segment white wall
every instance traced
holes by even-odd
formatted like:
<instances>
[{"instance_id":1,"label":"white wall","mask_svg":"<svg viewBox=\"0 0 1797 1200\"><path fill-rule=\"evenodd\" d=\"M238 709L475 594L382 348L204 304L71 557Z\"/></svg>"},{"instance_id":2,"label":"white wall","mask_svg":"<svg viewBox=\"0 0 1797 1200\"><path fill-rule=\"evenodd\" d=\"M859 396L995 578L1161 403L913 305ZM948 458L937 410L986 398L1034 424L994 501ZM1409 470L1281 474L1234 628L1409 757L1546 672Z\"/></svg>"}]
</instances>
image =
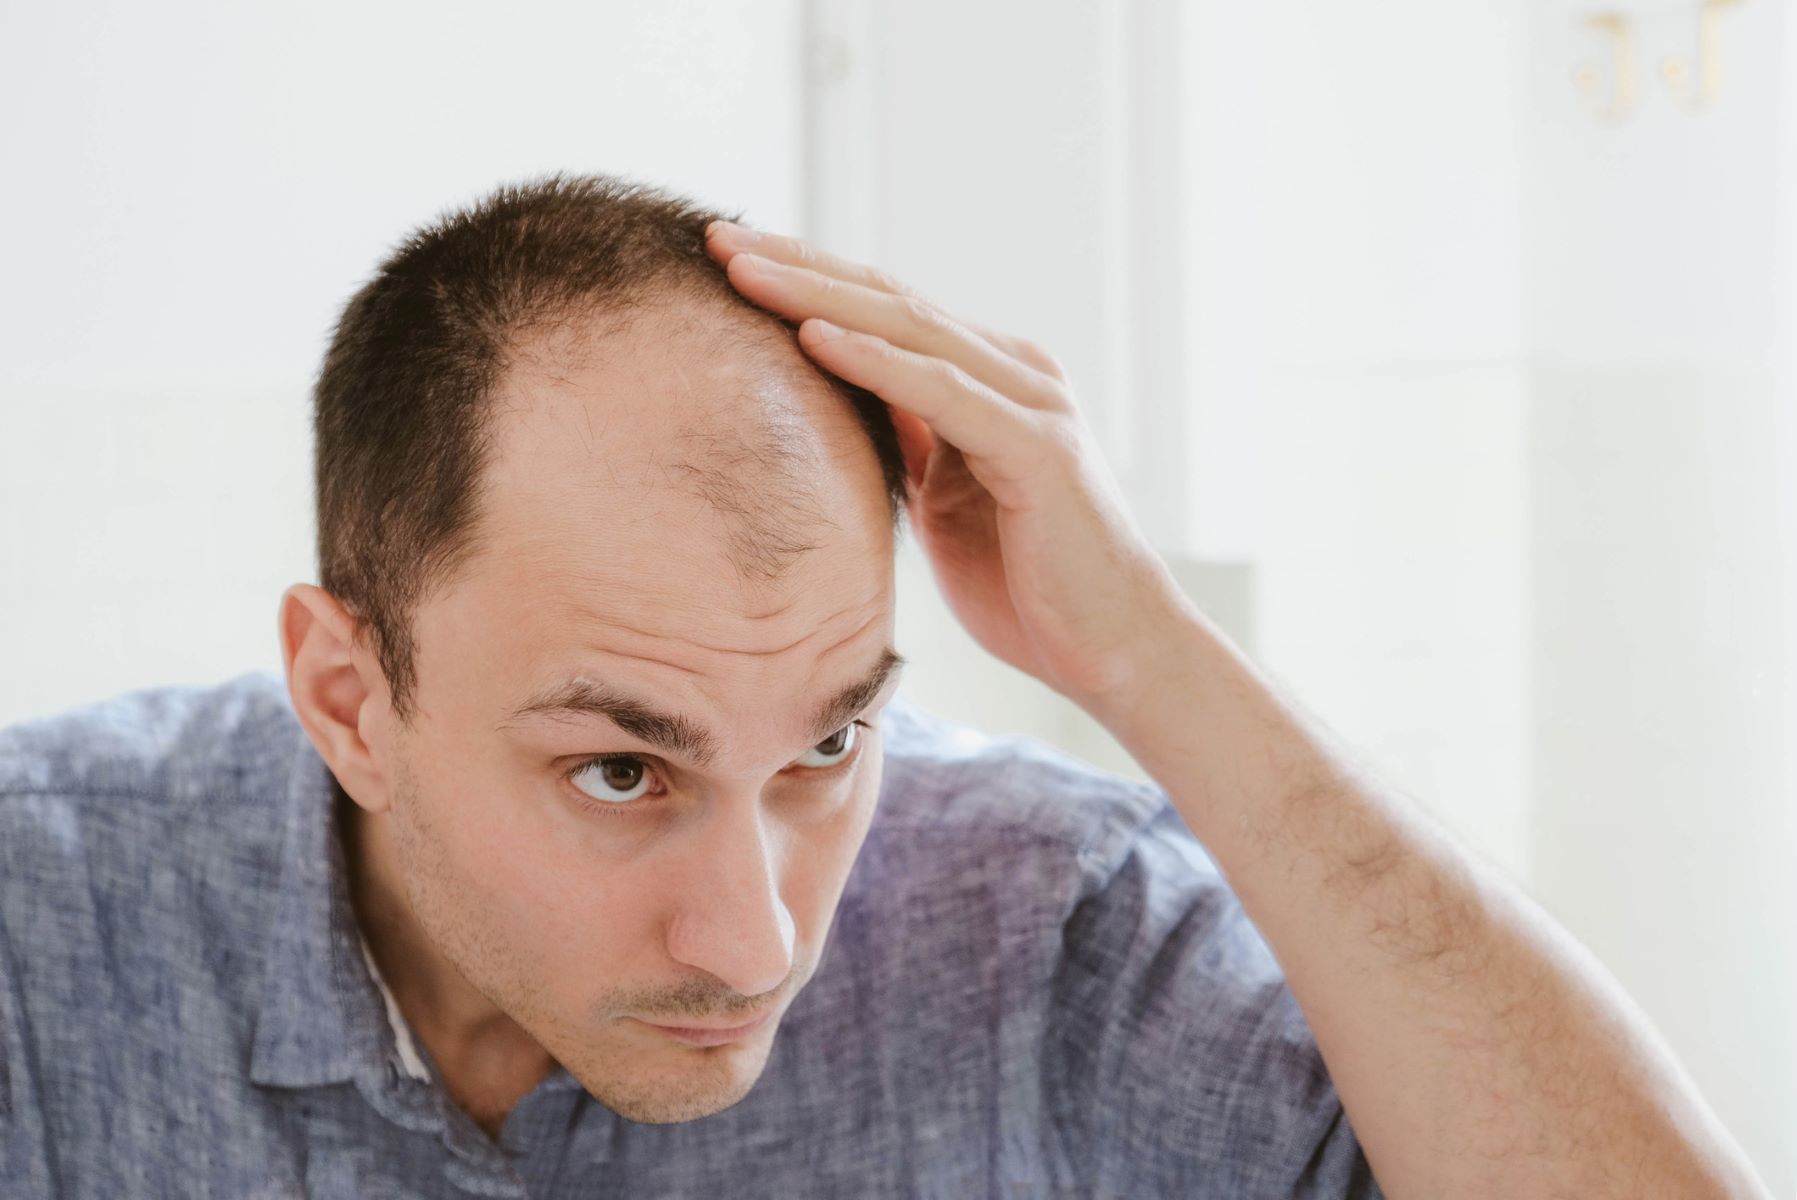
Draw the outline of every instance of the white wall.
<instances>
[{"instance_id":1,"label":"white wall","mask_svg":"<svg viewBox=\"0 0 1797 1200\"><path fill-rule=\"evenodd\" d=\"M1184 139L1194 211L1188 274L1195 298L1187 323L1199 419L1189 453L1211 476L1192 493L1193 552L1249 560L1255 573L1257 656L1292 692L1485 856L1517 878L1527 876L1524 417L1516 72L1520 37L1510 4L1396 0L1374 6L1272 0L1254 5L1191 5L1183 32L1190 90Z\"/></svg>"},{"instance_id":2,"label":"white wall","mask_svg":"<svg viewBox=\"0 0 1797 1200\"><path fill-rule=\"evenodd\" d=\"M737 3L310 4L299 7L183 2L10 5L0 19L0 225L9 231L0 267L0 626L0 723L140 685L218 679L256 666L279 670L276 603L288 583L313 579L308 392L338 310L384 255L413 226L502 182L557 169L610 171L665 184L772 226L797 227L803 214L800 11L796 0Z\"/></svg>"},{"instance_id":3,"label":"white wall","mask_svg":"<svg viewBox=\"0 0 1797 1200\"><path fill-rule=\"evenodd\" d=\"M1797 30L1786 4L1745 2L1717 21L1723 89L1713 109L1698 115L1681 108L1660 78L1645 78L1631 118L1613 126L1592 120L1568 78L1570 64L1604 59L1604 46L1559 3L1541 0L1531 9L1526 241L1532 370L1530 396L1534 883L1536 894L1637 996L1781 1197L1797 1189L1797 668L1797 425L1793 425L1793 318L1797 99L1787 83ZM1623 6L1643 72L1670 56L1691 58L1699 28L1693 6Z\"/></svg>"}]
</instances>

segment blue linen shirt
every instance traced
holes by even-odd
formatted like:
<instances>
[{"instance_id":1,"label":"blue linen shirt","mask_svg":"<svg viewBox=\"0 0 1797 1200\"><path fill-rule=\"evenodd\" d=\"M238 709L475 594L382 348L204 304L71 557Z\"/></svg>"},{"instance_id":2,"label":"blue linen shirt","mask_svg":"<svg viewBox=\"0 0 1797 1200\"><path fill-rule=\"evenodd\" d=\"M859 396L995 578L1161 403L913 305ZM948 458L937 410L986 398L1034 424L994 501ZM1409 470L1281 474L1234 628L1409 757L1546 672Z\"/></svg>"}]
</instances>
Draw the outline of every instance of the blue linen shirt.
<instances>
[{"instance_id":1,"label":"blue linen shirt","mask_svg":"<svg viewBox=\"0 0 1797 1200\"><path fill-rule=\"evenodd\" d=\"M1161 789L1106 773L1024 737L988 737L894 698L881 719L886 761L878 810L844 892L817 971L784 1016L762 1077L737 1106L683 1125L642 1125L614 1115L559 1066L517 1105L494 1140L451 1101L376 971L350 907L330 773L294 717L281 676L253 671L216 685L149 688L0 729L0 1196L25 1197L633 1197L1382 1197L1277 962Z\"/></svg>"}]
</instances>

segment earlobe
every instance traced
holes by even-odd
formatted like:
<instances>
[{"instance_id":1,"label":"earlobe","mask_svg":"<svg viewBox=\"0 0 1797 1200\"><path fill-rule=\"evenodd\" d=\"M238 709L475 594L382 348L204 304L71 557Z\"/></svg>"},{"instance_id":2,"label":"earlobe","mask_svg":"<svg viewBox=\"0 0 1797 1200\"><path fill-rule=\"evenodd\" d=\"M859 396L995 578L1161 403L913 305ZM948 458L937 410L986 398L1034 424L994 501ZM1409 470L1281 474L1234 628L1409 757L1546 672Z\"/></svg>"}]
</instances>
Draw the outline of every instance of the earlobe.
<instances>
[{"instance_id":1,"label":"earlobe","mask_svg":"<svg viewBox=\"0 0 1797 1200\"><path fill-rule=\"evenodd\" d=\"M333 596L313 584L292 584L280 597L279 630L291 706L311 741L346 791L364 808L375 812L384 806L385 789L381 770L369 746L363 721L376 714L368 702L374 698L355 645L356 620Z\"/></svg>"}]
</instances>

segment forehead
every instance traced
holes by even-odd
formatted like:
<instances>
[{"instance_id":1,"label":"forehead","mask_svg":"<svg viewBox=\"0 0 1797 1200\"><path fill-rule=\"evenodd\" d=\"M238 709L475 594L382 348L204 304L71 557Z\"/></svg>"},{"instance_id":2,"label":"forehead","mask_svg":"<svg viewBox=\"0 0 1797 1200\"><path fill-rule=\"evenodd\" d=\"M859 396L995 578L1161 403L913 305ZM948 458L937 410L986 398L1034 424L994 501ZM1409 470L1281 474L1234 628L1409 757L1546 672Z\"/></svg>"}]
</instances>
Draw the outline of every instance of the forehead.
<instances>
[{"instance_id":1,"label":"forehead","mask_svg":"<svg viewBox=\"0 0 1797 1200\"><path fill-rule=\"evenodd\" d=\"M881 627L890 628L892 547L890 515L877 456L853 411L797 350L774 336L759 344L691 320L649 321L578 345L536 347L499 387L478 516L480 542L459 592L461 611L483 637L513 646L505 674L540 656L547 671L564 667L569 653L598 641L693 643L767 655L783 647L823 649L867 626L871 654Z\"/></svg>"}]
</instances>

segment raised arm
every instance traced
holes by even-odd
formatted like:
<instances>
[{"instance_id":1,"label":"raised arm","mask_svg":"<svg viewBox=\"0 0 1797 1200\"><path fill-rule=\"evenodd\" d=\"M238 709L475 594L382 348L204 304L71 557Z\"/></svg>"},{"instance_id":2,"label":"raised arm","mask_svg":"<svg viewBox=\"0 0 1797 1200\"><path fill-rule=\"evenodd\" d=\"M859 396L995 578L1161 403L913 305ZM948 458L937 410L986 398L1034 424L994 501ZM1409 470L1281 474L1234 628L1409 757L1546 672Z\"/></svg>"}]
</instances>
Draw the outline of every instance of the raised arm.
<instances>
[{"instance_id":1,"label":"raised arm","mask_svg":"<svg viewBox=\"0 0 1797 1200\"><path fill-rule=\"evenodd\" d=\"M888 276L790 239L718 222L708 244L739 291L800 324L800 345L825 369L881 396L894 416L910 469L909 514L947 600L961 622L994 655L1056 688L1103 722L1166 791L1280 961L1382 1190L1401 1199L1493 1197L1764 1198L1768 1193L1645 1018L1600 964L1513 884L1463 851L1414 803L1353 767L1352 756L1307 722L1184 596L1134 525L1076 407L1061 364L1034 344L947 314ZM1052 285L1052 255L1044 255L1044 285Z\"/></svg>"}]
</instances>

